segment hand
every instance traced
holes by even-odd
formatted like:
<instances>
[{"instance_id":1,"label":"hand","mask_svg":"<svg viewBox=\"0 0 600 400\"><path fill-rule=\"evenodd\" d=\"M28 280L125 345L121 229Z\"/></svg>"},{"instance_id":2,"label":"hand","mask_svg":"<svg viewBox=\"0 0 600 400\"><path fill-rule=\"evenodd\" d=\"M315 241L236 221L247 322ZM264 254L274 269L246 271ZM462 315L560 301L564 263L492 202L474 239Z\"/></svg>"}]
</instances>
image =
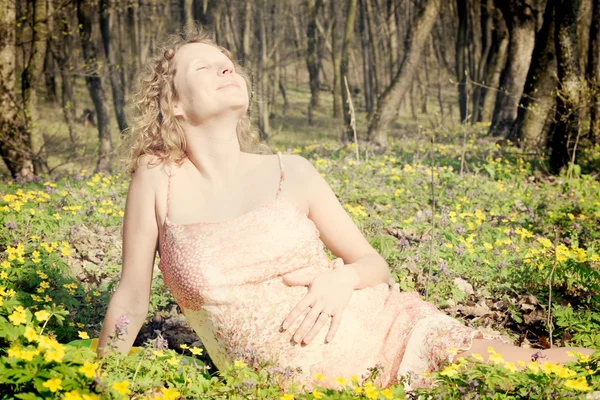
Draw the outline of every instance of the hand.
<instances>
[{"instance_id":1,"label":"hand","mask_svg":"<svg viewBox=\"0 0 600 400\"><path fill-rule=\"evenodd\" d=\"M302 300L293 308L283 322L281 331L287 330L306 308L311 308L292 338L297 343L304 341L307 345L324 326L331 315L333 319L326 337L326 343L330 343L338 329L343 313L354 291L353 277L347 268L340 267L335 269L322 272L316 275L304 275L295 277L283 276L283 282L290 287L298 285L309 286L309 290Z\"/></svg>"}]
</instances>

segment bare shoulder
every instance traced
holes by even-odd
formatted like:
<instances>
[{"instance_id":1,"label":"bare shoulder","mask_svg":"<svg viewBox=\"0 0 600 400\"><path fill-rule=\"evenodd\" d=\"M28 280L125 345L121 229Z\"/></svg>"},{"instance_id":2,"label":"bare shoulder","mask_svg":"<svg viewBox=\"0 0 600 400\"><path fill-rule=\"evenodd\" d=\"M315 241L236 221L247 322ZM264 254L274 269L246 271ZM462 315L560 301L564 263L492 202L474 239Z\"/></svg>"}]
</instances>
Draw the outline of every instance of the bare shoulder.
<instances>
[{"instance_id":1,"label":"bare shoulder","mask_svg":"<svg viewBox=\"0 0 600 400\"><path fill-rule=\"evenodd\" d=\"M287 172L288 169L292 173L303 182L307 177L308 178L315 173L318 173L314 167L311 161L302 156L298 154L285 154L281 156Z\"/></svg>"}]
</instances>

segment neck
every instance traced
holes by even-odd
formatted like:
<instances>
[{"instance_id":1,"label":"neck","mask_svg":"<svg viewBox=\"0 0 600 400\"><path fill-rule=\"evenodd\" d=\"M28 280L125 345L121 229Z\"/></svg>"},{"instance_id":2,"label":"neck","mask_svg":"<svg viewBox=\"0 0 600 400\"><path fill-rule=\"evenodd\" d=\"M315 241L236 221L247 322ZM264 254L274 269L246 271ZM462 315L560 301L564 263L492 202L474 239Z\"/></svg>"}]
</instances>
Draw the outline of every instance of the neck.
<instances>
[{"instance_id":1,"label":"neck","mask_svg":"<svg viewBox=\"0 0 600 400\"><path fill-rule=\"evenodd\" d=\"M228 189L240 179L240 174L244 167L243 162L243 154L240 149L236 129L239 118L229 118L225 119L205 121L200 125L194 126L182 124L186 140L186 151L187 157L195 168L194 172L199 174L204 186L210 188L215 192Z\"/></svg>"}]
</instances>

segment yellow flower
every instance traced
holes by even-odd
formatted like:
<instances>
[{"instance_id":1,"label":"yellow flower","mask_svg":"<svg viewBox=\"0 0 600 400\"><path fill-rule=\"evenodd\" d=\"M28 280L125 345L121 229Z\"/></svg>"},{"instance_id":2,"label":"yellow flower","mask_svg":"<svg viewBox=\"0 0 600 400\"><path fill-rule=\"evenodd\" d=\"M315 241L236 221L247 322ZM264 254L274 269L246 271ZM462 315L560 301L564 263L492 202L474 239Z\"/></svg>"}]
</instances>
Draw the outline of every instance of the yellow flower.
<instances>
[{"instance_id":1,"label":"yellow flower","mask_svg":"<svg viewBox=\"0 0 600 400\"><path fill-rule=\"evenodd\" d=\"M41 353L40 352L38 349L34 349L30 350L22 350L20 356L23 360L30 361L32 361L34 356L35 356Z\"/></svg>"},{"instance_id":2,"label":"yellow flower","mask_svg":"<svg viewBox=\"0 0 600 400\"><path fill-rule=\"evenodd\" d=\"M364 388L360 386L356 386L353 391L358 394L361 394L364 390Z\"/></svg>"},{"instance_id":3,"label":"yellow flower","mask_svg":"<svg viewBox=\"0 0 600 400\"><path fill-rule=\"evenodd\" d=\"M483 362L484 360L484 359L481 354L477 353L473 353L472 356L472 357L478 361L479 361Z\"/></svg>"},{"instance_id":4,"label":"yellow flower","mask_svg":"<svg viewBox=\"0 0 600 400\"><path fill-rule=\"evenodd\" d=\"M129 380L124 380L126 381L116 382L112 384L112 388L116 390L120 395L124 395L128 394L129 390L128 385L129 387Z\"/></svg>"},{"instance_id":5,"label":"yellow flower","mask_svg":"<svg viewBox=\"0 0 600 400\"><path fill-rule=\"evenodd\" d=\"M325 379L325 378L322 374L318 373L314 373L313 376L316 379L320 381Z\"/></svg>"},{"instance_id":6,"label":"yellow flower","mask_svg":"<svg viewBox=\"0 0 600 400\"><path fill-rule=\"evenodd\" d=\"M166 361L171 365L179 365L179 361L177 357L173 357Z\"/></svg>"},{"instance_id":7,"label":"yellow flower","mask_svg":"<svg viewBox=\"0 0 600 400\"><path fill-rule=\"evenodd\" d=\"M285 394L279 398L281 399L279 400L294 400L295 398L293 394Z\"/></svg>"},{"instance_id":8,"label":"yellow flower","mask_svg":"<svg viewBox=\"0 0 600 400\"><path fill-rule=\"evenodd\" d=\"M42 384L43 386L48 388L51 392L55 392L58 390L62 389L61 382L62 384L62 380L58 378L53 378L48 380Z\"/></svg>"},{"instance_id":9,"label":"yellow flower","mask_svg":"<svg viewBox=\"0 0 600 400\"><path fill-rule=\"evenodd\" d=\"M83 400L100 400L99 396L95 394L83 394Z\"/></svg>"},{"instance_id":10,"label":"yellow flower","mask_svg":"<svg viewBox=\"0 0 600 400\"><path fill-rule=\"evenodd\" d=\"M500 364L504 363L504 359L503 358L500 354L496 353L492 353L488 358L488 359L496 364Z\"/></svg>"},{"instance_id":11,"label":"yellow flower","mask_svg":"<svg viewBox=\"0 0 600 400\"><path fill-rule=\"evenodd\" d=\"M384 397L388 399L392 399L393 398L393 394L391 390L390 389L386 389L382 391L381 392L381 393Z\"/></svg>"},{"instance_id":12,"label":"yellow flower","mask_svg":"<svg viewBox=\"0 0 600 400\"><path fill-rule=\"evenodd\" d=\"M161 388L161 391L164 399L167 400L174 400L178 397L179 397L181 393L174 389L168 388Z\"/></svg>"},{"instance_id":13,"label":"yellow flower","mask_svg":"<svg viewBox=\"0 0 600 400\"><path fill-rule=\"evenodd\" d=\"M190 350L190 352L194 355L201 355L203 351L202 348L194 347L193 346Z\"/></svg>"},{"instance_id":14,"label":"yellow flower","mask_svg":"<svg viewBox=\"0 0 600 400\"><path fill-rule=\"evenodd\" d=\"M8 317L9 319L13 324L18 326L18 325L26 323L26 313L22 306L17 306L14 312Z\"/></svg>"},{"instance_id":15,"label":"yellow flower","mask_svg":"<svg viewBox=\"0 0 600 400\"><path fill-rule=\"evenodd\" d=\"M185 344L181 344L180 347L182 349L189 349L189 346Z\"/></svg>"},{"instance_id":16,"label":"yellow flower","mask_svg":"<svg viewBox=\"0 0 600 400\"><path fill-rule=\"evenodd\" d=\"M507 362L503 364L504 368L512 372L517 372L517 370L518 370L513 362Z\"/></svg>"},{"instance_id":17,"label":"yellow flower","mask_svg":"<svg viewBox=\"0 0 600 400\"><path fill-rule=\"evenodd\" d=\"M154 350L153 353L155 356L160 357L164 356L164 352L160 350Z\"/></svg>"},{"instance_id":18,"label":"yellow flower","mask_svg":"<svg viewBox=\"0 0 600 400\"><path fill-rule=\"evenodd\" d=\"M586 377L578 377L580 378L565 381L565 386L572 389L582 391L588 391L593 389L588 386L586 379L584 378Z\"/></svg>"},{"instance_id":19,"label":"yellow flower","mask_svg":"<svg viewBox=\"0 0 600 400\"><path fill-rule=\"evenodd\" d=\"M29 326L28 326L26 327L25 328L25 333L22 335L24 336L31 342L32 342L38 338L38 335L36 330Z\"/></svg>"},{"instance_id":20,"label":"yellow flower","mask_svg":"<svg viewBox=\"0 0 600 400\"><path fill-rule=\"evenodd\" d=\"M52 350L47 350L44 356L46 362L50 362L55 361L59 363L61 362L64 357L65 353L63 350L51 349Z\"/></svg>"},{"instance_id":21,"label":"yellow flower","mask_svg":"<svg viewBox=\"0 0 600 400\"><path fill-rule=\"evenodd\" d=\"M82 339L89 339L89 336L87 332L83 331L78 331L78 336Z\"/></svg>"},{"instance_id":22,"label":"yellow flower","mask_svg":"<svg viewBox=\"0 0 600 400\"><path fill-rule=\"evenodd\" d=\"M339 385L344 386L348 384L348 380L343 377L339 377L334 380L339 384Z\"/></svg>"},{"instance_id":23,"label":"yellow flower","mask_svg":"<svg viewBox=\"0 0 600 400\"><path fill-rule=\"evenodd\" d=\"M369 386L364 388L364 393L366 398L367 397L369 399L374 399L378 397L378 389L372 386Z\"/></svg>"},{"instance_id":24,"label":"yellow flower","mask_svg":"<svg viewBox=\"0 0 600 400\"><path fill-rule=\"evenodd\" d=\"M322 394L317 390L315 388L312 392L313 398L316 399L320 399L322 398Z\"/></svg>"},{"instance_id":25,"label":"yellow flower","mask_svg":"<svg viewBox=\"0 0 600 400\"><path fill-rule=\"evenodd\" d=\"M1 267L6 269L10 267L10 263L7 261L3 261L0 265Z\"/></svg>"},{"instance_id":26,"label":"yellow flower","mask_svg":"<svg viewBox=\"0 0 600 400\"><path fill-rule=\"evenodd\" d=\"M453 355L457 355L458 353L458 349L457 349L453 347L451 348L446 350L446 352L447 352Z\"/></svg>"},{"instance_id":27,"label":"yellow flower","mask_svg":"<svg viewBox=\"0 0 600 400\"><path fill-rule=\"evenodd\" d=\"M486 241L483 245L486 250L491 251L493 249L493 245L487 242Z\"/></svg>"},{"instance_id":28,"label":"yellow flower","mask_svg":"<svg viewBox=\"0 0 600 400\"><path fill-rule=\"evenodd\" d=\"M457 368L458 370L459 365L455 364L454 364L447 367L439 373L443 376L453 377L458 375Z\"/></svg>"},{"instance_id":29,"label":"yellow flower","mask_svg":"<svg viewBox=\"0 0 600 400\"><path fill-rule=\"evenodd\" d=\"M65 393L64 400L82 400L82 398L79 393L75 390L72 390L72 391Z\"/></svg>"},{"instance_id":30,"label":"yellow flower","mask_svg":"<svg viewBox=\"0 0 600 400\"><path fill-rule=\"evenodd\" d=\"M234 366L240 368L244 368L248 365L242 360L235 360L234 362Z\"/></svg>"},{"instance_id":31,"label":"yellow flower","mask_svg":"<svg viewBox=\"0 0 600 400\"><path fill-rule=\"evenodd\" d=\"M83 366L79 367L78 371L88 378L93 378L96 374L96 369L98 368L98 364L96 363L91 363L87 361L85 361Z\"/></svg>"},{"instance_id":32,"label":"yellow flower","mask_svg":"<svg viewBox=\"0 0 600 400\"><path fill-rule=\"evenodd\" d=\"M36 319L41 322L48 320L50 318L51 314L45 310L42 310L35 313Z\"/></svg>"}]
</instances>

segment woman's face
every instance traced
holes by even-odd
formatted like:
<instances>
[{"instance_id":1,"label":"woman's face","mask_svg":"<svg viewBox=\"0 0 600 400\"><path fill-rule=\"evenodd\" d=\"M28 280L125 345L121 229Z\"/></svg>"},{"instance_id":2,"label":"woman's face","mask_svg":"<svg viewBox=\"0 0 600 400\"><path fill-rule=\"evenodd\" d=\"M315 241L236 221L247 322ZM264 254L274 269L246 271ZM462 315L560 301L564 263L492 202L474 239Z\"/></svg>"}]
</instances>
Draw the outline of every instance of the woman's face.
<instances>
[{"instance_id":1,"label":"woman's face","mask_svg":"<svg viewBox=\"0 0 600 400\"><path fill-rule=\"evenodd\" d=\"M191 125L198 125L212 118L232 113L237 114L238 119L242 118L248 107L248 92L245 80L235 72L233 62L216 47L202 43L190 43L181 47L177 52L174 58L175 66L174 86L178 96L175 106L175 115L183 118Z\"/></svg>"}]
</instances>

